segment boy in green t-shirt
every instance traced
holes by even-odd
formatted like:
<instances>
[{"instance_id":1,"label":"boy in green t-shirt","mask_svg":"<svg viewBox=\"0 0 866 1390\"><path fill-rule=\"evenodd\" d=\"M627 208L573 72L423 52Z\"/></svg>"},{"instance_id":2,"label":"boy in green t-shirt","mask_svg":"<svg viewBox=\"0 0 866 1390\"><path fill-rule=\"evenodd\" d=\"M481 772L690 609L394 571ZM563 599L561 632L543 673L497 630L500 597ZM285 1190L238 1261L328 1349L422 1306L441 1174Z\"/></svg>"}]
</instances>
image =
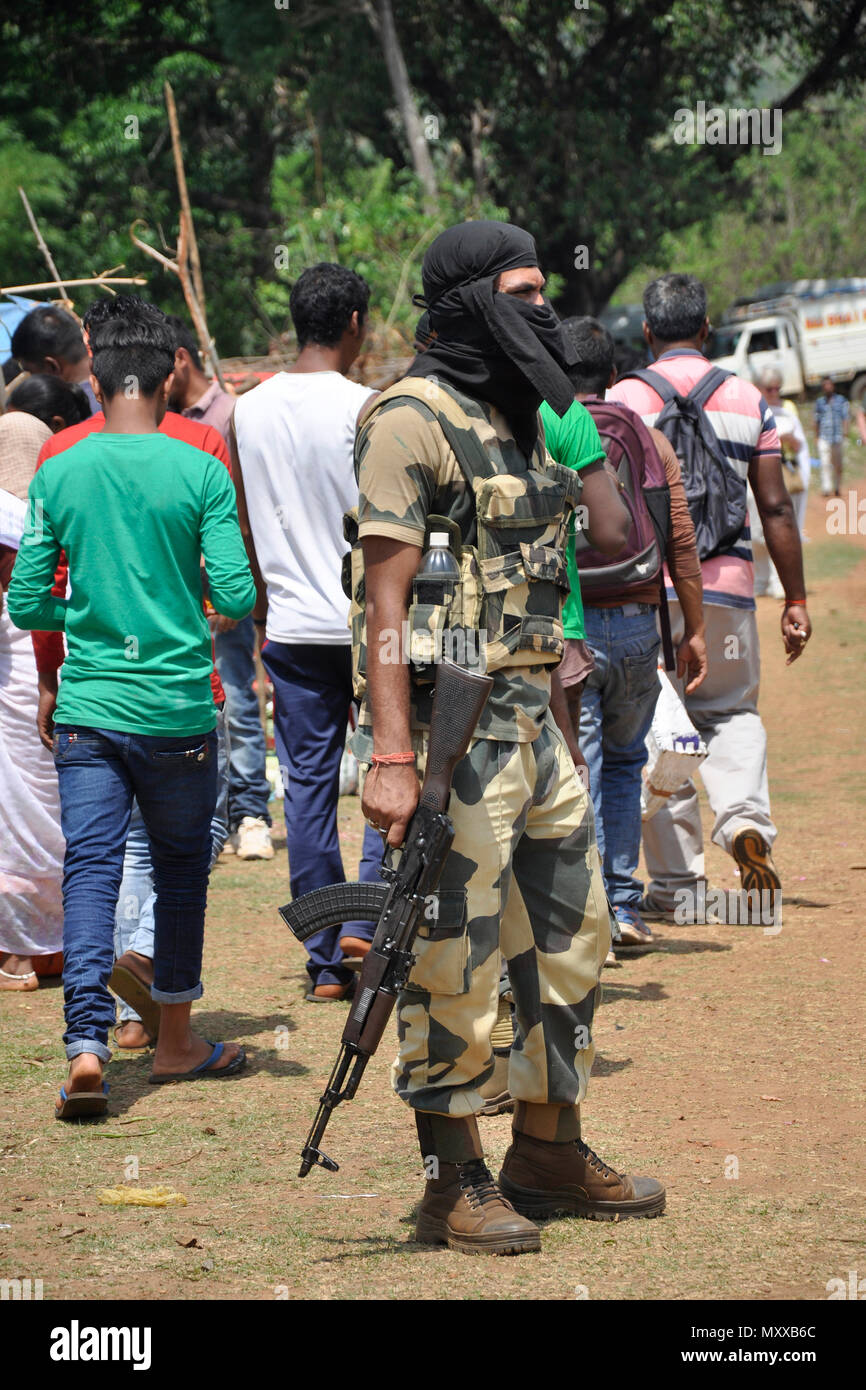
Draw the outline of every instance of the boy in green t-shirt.
<instances>
[{"instance_id":1,"label":"boy in green t-shirt","mask_svg":"<svg viewBox=\"0 0 866 1390\"><path fill-rule=\"evenodd\" d=\"M138 800L152 848L156 893L153 997L163 1008L151 1082L230 1075L243 1065L244 1050L235 1044L209 1044L189 1028L191 1002L202 994L200 975L212 819L217 787L215 712L210 686L211 636L203 614L200 563L203 554L213 603L222 614L239 619L251 611L256 593L240 532L231 477L217 459L159 432L172 382L174 338L159 309L124 296L110 318L92 329L93 385L105 413L105 428L45 462L29 486L30 516L8 595L9 615L19 628L65 631L68 648L55 718L54 750L66 847L64 866L64 994L69 1075L54 1112L61 1120L105 1113L107 1088L101 1082L115 1006L106 986L113 964L114 915L133 798ZM61 549L69 560L70 595L59 599L50 592Z\"/></svg>"}]
</instances>

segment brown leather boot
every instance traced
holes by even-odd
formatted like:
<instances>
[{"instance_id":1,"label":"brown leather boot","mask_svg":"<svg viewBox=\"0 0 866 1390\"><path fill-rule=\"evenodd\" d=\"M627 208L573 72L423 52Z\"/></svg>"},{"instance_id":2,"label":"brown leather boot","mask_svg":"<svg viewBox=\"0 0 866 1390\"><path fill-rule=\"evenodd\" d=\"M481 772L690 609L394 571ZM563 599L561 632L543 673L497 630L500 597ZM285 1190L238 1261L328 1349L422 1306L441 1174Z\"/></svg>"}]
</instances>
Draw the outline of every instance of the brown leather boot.
<instances>
[{"instance_id":1,"label":"brown leather boot","mask_svg":"<svg viewBox=\"0 0 866 1390\"><path fill-rule=\"evenodd\" d=\"M428 1181L417 1219L415 1238L421 1244L445 1244L451 1249L471 1254L516 1254L540 1250L540 1234L536 1226L516 1212L508 1201L504 1200L483 1160L475 1117L457 1119L416 1112L421 1149Z\"/></svg>"},{"instance_id":2,"label":"brown leather boot","mask_svg":"<svg viewBox=\"0 0 866 1390\"><path fill-rule=\"evenodd\" d=\"M661 1215L665 1207L665 1188L653 1178L622 1176L607 1165L579 1138L539 1138L524 1129L544 1130L550 1126L533 1123L532 1111L545 1112L555 1107L525 1105L518 1103L512 1144L505 1157L499 1180L502 1192L519 1212L537 1219L564 1212L589 1219L613 1221L634 1217L652 1218ZM526 1127L517 1129L518 1122Z\"/></svg>"}]
</instances>

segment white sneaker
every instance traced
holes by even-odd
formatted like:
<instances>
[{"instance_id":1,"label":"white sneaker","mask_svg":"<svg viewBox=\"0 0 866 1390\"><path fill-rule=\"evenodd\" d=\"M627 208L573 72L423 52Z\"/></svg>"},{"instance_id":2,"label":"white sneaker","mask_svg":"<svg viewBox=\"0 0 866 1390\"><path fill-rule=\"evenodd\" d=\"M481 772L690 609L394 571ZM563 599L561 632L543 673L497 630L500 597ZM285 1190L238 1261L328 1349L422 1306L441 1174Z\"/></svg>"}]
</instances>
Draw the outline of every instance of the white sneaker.
<instances>
[{"instance_id":1,"label":"white sneaker","mask_svg":"<svg viewBox=\"0 0 866 1390\"><path fill-rule=\"evenodd\" d=\"M243 818L236 832L237 836L236 854L240 860L262 859L271 860L274 856L274 849L271 839L270 829L264 819L247 816Z\"/></svg>"}]
</instances>

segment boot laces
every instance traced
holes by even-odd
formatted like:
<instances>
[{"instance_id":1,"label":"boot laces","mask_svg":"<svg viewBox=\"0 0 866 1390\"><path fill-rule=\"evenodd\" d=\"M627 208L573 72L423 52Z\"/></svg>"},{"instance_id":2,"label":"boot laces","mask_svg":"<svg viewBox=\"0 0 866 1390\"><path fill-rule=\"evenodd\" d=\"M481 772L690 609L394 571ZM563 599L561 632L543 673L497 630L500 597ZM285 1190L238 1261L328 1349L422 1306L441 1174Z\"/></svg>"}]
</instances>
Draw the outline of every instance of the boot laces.
<instances>
[{"instance_id":1,"label":"boot laces","mask_svg":"<svg viewBox=\"0 0 866 1390\"><path fill-rule=\"evenodd\" d=\"M459 1165L459 1185L466 1195L467 1200L472 1207L482 1206L490 1202L502 1202L503 1198L492 1176L483 1159L478 1159Z\"/></svg>"},{"instance_id":2,"label":"boot laces","mask_svg":"<svg viewBox=\"0 0 866 1390\"><path fill-rule=\"evenodd\" d=\"M604 1177L608 1177L619 1178L620 1176L616 1171L611 1168L592 1150L581 1140L575 1141L579 1151L590 1166Z\"/></svg>"}]
</instances>

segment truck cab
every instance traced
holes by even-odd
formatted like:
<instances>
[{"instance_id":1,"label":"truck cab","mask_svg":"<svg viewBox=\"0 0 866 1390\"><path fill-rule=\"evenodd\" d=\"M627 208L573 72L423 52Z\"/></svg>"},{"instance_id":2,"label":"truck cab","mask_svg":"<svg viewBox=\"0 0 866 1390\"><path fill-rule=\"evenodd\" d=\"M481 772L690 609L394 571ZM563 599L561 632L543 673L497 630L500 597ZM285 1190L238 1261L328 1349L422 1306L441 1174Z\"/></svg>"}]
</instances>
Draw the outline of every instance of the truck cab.
<instances>
[{"instance_id":1,"label":"truck cab","mask_svg":"<svg viewBox=\"0 0 866 1390\"><path fill-rule=\"evenodd\" d=\"M707 356L717 365L751 381L765 368L770 367L782 373L782 395L800 395L805 387L795 327L787 316L778 314L739 322L726 322L714 330L707 344Z\"/></svg>"},{"instance_id":2,"label":"truck cab","mask_svg":"<svg viewBox=\"0 0 866 1390\"><path fill-rule=\"evenodd\" d=\"M852 403L866 403L866 277L833 280L803 280L773 284L732 305L707 343L707 355L719 365L751 381L766 366L781 372L783 397L816 390L826 375L846 389Z\"/></svg>"}]
</instances>

